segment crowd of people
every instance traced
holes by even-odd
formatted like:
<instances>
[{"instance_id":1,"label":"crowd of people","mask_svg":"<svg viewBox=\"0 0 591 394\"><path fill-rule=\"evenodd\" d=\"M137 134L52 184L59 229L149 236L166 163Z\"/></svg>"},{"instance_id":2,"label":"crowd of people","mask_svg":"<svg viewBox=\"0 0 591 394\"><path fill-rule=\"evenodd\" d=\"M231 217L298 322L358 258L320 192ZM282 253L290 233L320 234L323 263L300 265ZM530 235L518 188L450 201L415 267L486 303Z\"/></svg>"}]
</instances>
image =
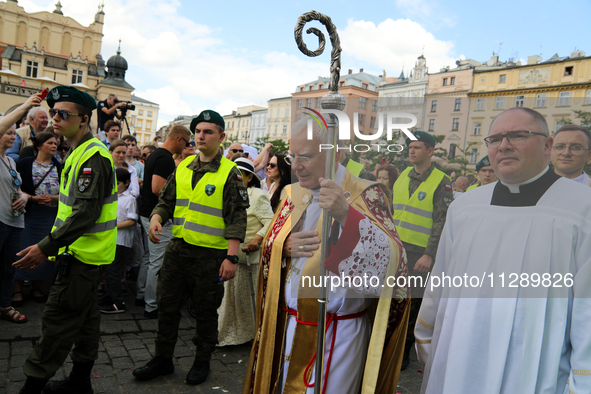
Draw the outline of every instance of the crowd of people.
<instances>
[{"instance_id":1,"label":"crowd of people","mask_svg":"<svg viewBox=\"0 0 591 394\"><path fill-rule=\"evenodd\" d=\"M415 342L419 361L425 365L422 393L562 392L590 386L591 338L583 332L589 316L590 245L588 220L591 179L582 169L591 159L591 135L585 127L565 124L551 137L543 115L524 107L504 111L494 120L485 142L489 153L476 164L476 179L439 170L433 161L435 137L420 130L407 140L410 166L400 171L385 159L371 170L368 162L358 163L342 151L336 153L334 179L324 179L327 155L317 147L330 139L326 130L315 124L310 138L305 120L292 124L290 151L275 152L271 143L259 150L233 142L224 153L225 121L215 110L202 111L187 127L175 124L164 141L139 147L133 135L122 136L113 96L98 107L104 113L99 134L93 135L88 126L97 101L73 87L57 86L48 101L49 115L42 107L39 93L0 120L0 247L3 260L0 318L21 325L28 318L16 310L28 299L46 304L42 336L24 365L27 381L20 393L88 392L90 373L97 355L100 313L125 313L126 276L133 267L137 272L135 305L144 307L144 317L158 320L155 357L132 374L141 381L174 372L173 357L183 305L191 299L197 321L195 361L185 380L190 385L206 381L214 347L253 343L242 393L282 391L313 392L318 319L318 289L305 281L317 279L322 265L331 278L372 276L377 283L330 286L325 339L323 392L356 393L361 391L394 392L400 372L408 367ZM492 280L511 273L533 278L535 274L571 275L572 284L562 291L547 288L533 298L525 285L507 293ZM433 286L435 278L468 274L483 278L490 273L490 285L478 288ZM63 381L49 381L72 348L73 372ZM324 210L334 219L322 243ZM419 278L424 285L409 285L388 279ZM55 278L50 294L43 294L42 281ZM28 124L18 129L14 126L23 116ZM32 285L29 297L24 294L25 283Z\"/></svg>"}]
</instances>

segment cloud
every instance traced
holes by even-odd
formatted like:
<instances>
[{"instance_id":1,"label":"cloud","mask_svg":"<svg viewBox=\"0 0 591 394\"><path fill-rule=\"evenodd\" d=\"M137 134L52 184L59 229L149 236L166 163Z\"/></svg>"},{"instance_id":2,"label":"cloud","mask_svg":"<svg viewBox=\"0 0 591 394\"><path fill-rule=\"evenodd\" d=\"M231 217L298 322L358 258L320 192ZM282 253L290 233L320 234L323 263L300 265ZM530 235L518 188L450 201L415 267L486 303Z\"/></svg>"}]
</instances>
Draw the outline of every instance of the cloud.
<instances>
[{"instance_id":1,"label":"cloud","mask_svg":"<svg viewBox=\"0 0 591 394\"><path fill-rule=\"evenodd\" d=\"M456 23L457 18L455 14L451 12L448 3L446 7L441 7L439 3L435 0L396 0L396 6L408 16L437 30L442 26L449 27L454 27Z\"/></svg>"},{"instance_id":2,"label":"cloud","mask_svg":"<svg viewBox=\"0 0 591 394\"><path fill-rule=\"evenodd\" d=\"M341 31L340 36L344 52L358 60L375 65L380 69L385 69L388 76L398 76L404 64L405 73L413 67L418 56L424 51L428 66L431 72L436 72L441 68L448 65L454 66L456 57L452 55L454 46L452 42L437 39L434 35L426 30L418 23L408 19L393 20L389 18L377 25L369 21L359 21L349 20L346 28Z\"/></svg>"}]
</instances>

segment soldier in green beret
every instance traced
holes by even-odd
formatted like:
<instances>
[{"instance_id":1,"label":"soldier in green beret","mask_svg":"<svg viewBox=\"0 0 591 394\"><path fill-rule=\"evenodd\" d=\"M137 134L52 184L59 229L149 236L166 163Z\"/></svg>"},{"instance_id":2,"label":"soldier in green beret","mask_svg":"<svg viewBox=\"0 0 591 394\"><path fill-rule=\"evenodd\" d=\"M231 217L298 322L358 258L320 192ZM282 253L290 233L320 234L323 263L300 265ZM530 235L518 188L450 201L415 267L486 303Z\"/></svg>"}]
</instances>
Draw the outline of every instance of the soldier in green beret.
<instances>
[{"instance_id":1,"label":"soldier in green beret","mask_svg":"<svg viewBox=\"0 0 591 394\"><path fill-rule=\"evenodd\" d=\"M491 165L491 164L487 154L477 163L476 167L477 175L478 173L479 182L475 184L468 187L466 191L471 190L479 186L486 185L496 181L497 179L495 172Z\"/></svg>"},{"instance_id":2,"label":"soldier in green beret","mask_svg":"<svg viewBox=\"0 0 591 394\"><path fill-rule=\"evenodd\" d=\"M194 363L186 378L186 383L196 385L205 381L209 372L211 356L218 341L218 317L217 312L224 294L223 282L234 277L238 260L238 246L245 238L247 217L246 210L249 206L248 195L239 171L234 163L223 157L219 147L225 136L223 118L215 111L205 110L191 122L190 129L194 132L199 155L190 156L179 164L174 173L169 177L160 194L159 202L153 211L150 220L149 237L152 242L159 243L163 225L172 217L173 227L173 238L168 243L158 278L158 327L154 358L143 367L137 369L132 373L138 380L147 380L174 372L172 358L177 338L181 315L180 311L190 296L196 309L197 327L193 342L196 346L196 355Z\"/></svg>"},{"instance_id":3,"label":"soldier in green beret","mask_svg":"<svg viewBox=\"0 0 591 394\"><path fill-rule=\"evenodd\" d=\"M409 276L421 276L425 281L434 261L440 236L444 225L448 207L453 199L452 187L450 178L432 164L431 160L436 142L432 135L423 131L415 131L416 140L407 139L406 144L409 149L409 160L413 167L409 167L401 173L393 187L393 217L400 238L407 253ZM402 365L402 370L406 369L409 363L409 356L414 340L414 328L423 295L423 288L415 287L411 289L411 307L404 354Z\"/></svg>"},{"instance_id":4,"label":"soldier in green beret","mask_svg":"<svg viewBox=\"0 0 591 394\"><path fill-rule=\"evenodd\" d=\"M66 137L73 149L66 159L61 178L58 213L51 233L36 245L31 246L17 254L22 258L13 265L18 268L31 270L38 267L50 256L57 256L57 276L52 288L42 316L42 335L23 367L27 379L20 394L56 393L93 393L89 374L98 355L100 332L100 315L97 299L97 288L105 267L114 260L116 245L117 199L117 188L111 155L104 145L92 136L89 126L92 112L96 107L96 101L88 94L70 86L58 86L49 92L47 99L55 133ZM70 352L73 367L69 377L61 381L48 381L62 365Z\"/></svg>"}]
</instances>

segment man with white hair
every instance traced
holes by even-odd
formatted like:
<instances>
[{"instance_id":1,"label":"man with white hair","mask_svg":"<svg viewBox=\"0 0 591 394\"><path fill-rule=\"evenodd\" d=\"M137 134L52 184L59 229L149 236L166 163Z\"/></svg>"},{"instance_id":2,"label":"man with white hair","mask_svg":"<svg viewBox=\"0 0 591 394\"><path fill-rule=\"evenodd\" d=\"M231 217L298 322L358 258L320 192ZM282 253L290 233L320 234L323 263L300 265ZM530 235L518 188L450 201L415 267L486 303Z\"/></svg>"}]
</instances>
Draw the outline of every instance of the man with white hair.
<instances>
[{"instance_id":1,"label":"man with white hair","mask_svg":"<svg viewBox=\"0 0 591 394\"><path fill-rule=\"evenodd\" d=\"M407 269L402 247L389 212L390 201L382 185L355 178L339 161L340 152L335 155L336 170L333 180L324 179L327 150L319 150L321 144L328 142L328 133L315 125L312 139L307 139L307 120L301 120L292 126L291 148L293 169L299 181L286 187L286 195L280 203L262 245L256 306L262 306L257 313L256 334L242 393L295 392L312 393L318 318L318 287L312 284L325 279L319 276L321 250L322 214L325 209L334 220L328 242L330 246L324 263L329 281L329 302L327 306L327 326L324 357L324 388L327 393L358 393L362 387L380 392L394 392L401 362L408 317L408 292L406 287L392 286L397 278L406 277ZM351 278L349 283L338 284L333 280L343 276ZM373 279L361 284L356 280L365 276ZM386 277L394 279L386 284Z\"/></svg>"},{"instance_id":2,"label":"man with white hair","mask_svg":"<svg viewBox=\"0 0 591 394\"><path fill-rule=\"evenodd\" d=\"M591 189L556 175L549 165L553 141L543 116L532 109L522 107L505 110L493 121L486 141L490 162L500 182L484 185L462 195L450 205L430 281L426 290L415 331L419 361L425 365L421 394L428 394L588 393L591 386L591 336L588 332L591 317Z\"/></svg>"},{"instance_id":3,"label":"man with white hair","mask_svg":"<svg viewBox=\"0 0 591 394\"><path fill-rule=\"evenodd\" d=\"M41 106L31 108L27 114L26 118L28 119L29 124L16 130L16 139L12 147L6 151L6 154L13 158L16 162L18 160L19 154L22 148L32 144L30 138L35 136L39 133L44 131L47 126L49 121L47 111Z\"/></svg>"}]
</instances>

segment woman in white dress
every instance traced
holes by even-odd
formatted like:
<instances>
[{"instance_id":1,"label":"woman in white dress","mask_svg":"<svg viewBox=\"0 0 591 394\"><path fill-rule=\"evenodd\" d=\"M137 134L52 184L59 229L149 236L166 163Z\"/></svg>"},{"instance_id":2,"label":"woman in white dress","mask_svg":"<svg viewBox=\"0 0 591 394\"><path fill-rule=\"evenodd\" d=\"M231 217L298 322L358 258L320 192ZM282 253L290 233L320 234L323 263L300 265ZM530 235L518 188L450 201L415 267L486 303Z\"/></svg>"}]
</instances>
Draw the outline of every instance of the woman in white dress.
<instances>
[{"instance_id":1,"label":"woman in white dress","mask_svg":"<svg viewBox=\"0 0 591 394\"><path fill-rule=\"evenodd\" d=\"M219 346L238 345L254 339L255 330L251 292L245 251L249 253L251 265L251 275L255 292L257 287L258 271L260 255L259 246L274 215L270 203L268 195L260 189L261 182L254 172L254 164L246 158L236 158L235 162L241 172L243 181L248 191L250 205L247 211L247 226L245 240L240 246L238 254L239 258L235 277L225 283L225 292L223 300L218 312L218 336Z\"/></svg>"}]
</instances>

